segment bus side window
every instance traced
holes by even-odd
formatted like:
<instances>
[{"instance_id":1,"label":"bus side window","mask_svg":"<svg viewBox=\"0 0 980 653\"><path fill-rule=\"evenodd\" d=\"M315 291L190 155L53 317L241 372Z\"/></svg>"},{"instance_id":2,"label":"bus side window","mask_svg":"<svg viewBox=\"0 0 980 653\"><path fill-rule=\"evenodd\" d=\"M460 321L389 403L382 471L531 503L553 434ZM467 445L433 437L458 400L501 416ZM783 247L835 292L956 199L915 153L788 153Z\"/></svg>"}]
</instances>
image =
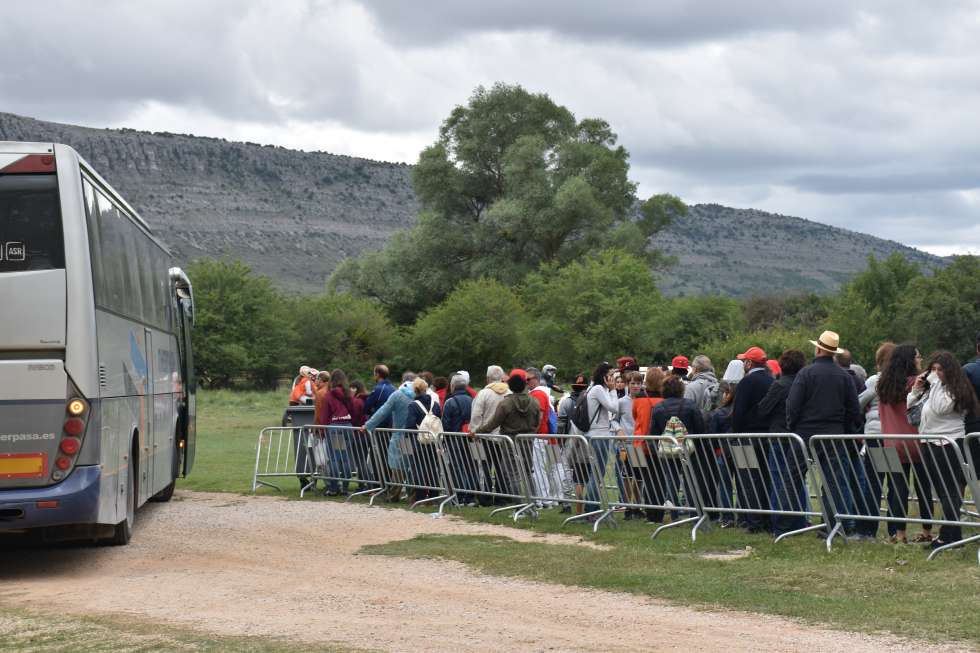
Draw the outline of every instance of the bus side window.
<instances>
[{"instance_id":1,"label":"bus side window","mask_svg":"<svg viewBox=\"0 0 980 653\"><path fill-rule=\"evenodd\" d=\"M103 285L105 292L102 302L104 307L120 313L126 314L127 275L128 271L125 240L121 222L115 208L107 197L97 191L99 215L99 230L102 253Z\"/></svg>"},{"instance_id":2,"label":"bus side window","mask_svg":"<svg viewBox=\"0 0 980 653\"><path fill-rule=\"evenodd\" d=\"M83 178L83 190L88 232L91 264L92 268L93 287L96 305L107 305L104 265L103 258L103 251L99 226L99 210L95 191L90 182Z\"/></svg>"}]
</instances>

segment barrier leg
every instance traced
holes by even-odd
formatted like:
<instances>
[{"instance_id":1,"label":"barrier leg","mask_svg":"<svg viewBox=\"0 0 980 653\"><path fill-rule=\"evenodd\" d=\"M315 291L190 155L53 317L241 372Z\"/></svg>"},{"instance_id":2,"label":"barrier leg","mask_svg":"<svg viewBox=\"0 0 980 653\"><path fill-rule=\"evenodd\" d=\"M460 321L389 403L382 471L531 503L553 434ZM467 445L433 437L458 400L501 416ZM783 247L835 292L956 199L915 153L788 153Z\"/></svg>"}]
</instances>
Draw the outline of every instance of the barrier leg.
<instances>
[{"instance_id":1,"label":"barrier leg","mask_svg":"<svg viewBox=\"0 0 980 653\"><path fill-rule=\"evenodd\" d=\"M843 522L838 520L829 533L826 539L826 546L828 553L832 551L832 542L835 537L840 534L843 529ZM846 543L846 538L842 538L843 539Z\"/></svg>"},{"instance_id":2,"label":"barrier leg","mask_svg":"<svg viewBox=\"0 0 980 653\"><path fill-rule=\"evenodd\" d=\"M704 517L695 515L691 517L671 522L671 523L662 525L655 530L653 534L651 534L651 540L656 538L659 534L661 532L668 529L698 521Z\"/></svg>"},{"instance_id":3,"label":"barrier leg","mask_svg":"<svg viewBox=\"0 0 980 653\"><path fill-rule=\"evenodd\" d=\"M564 526L573 521L584 519L586 519L593 516L602 514L607 511L603 509L598 509L571 516L567 518L563 521L562 526Z\"/></svg>"},{"instance_id":4,"label":"barrier leg","mask_svg":"<svg viewBox=\"0 0 980 653\"><path fill-rule=\"evenodd\" d=\"M537 507L532 503L528 503L516 510L513 516L515 522L519 520L526 512L529 519L533 521L537 519L538 515Z\"/></svg>"},{"instance_id":5,"label":"barrier leg","mask_svg":"<svg viewBox=\"0 0 980 653\"><path fill-rule=\"evenodd\" d=\"M533 505L526 503L518 503L493 509L490 514L491 517L497 514L497 513L511 511L520 512L529 508ZM516 513L514 518L517 519Z\"/></svg>"},{"instance_id":6,"label":"barrier leg","mask_svg":"<svg viewBox=\"0 0 980 653\"><path fill-rule=\"evenodd\" d=\"M692 542L696 541L697 534L698 530L708 519L708 515L704 513L698 520L693 527L691 532L691 536Z\"/></svg>"},{"instance_id":7,"label":"barrier leg","mask_svg":"<svg viewBox=\"0 0 980 653\"><path fill-rule=\"evenodd\" d=\"M777 543L786 538L805 533L824 529L826 525L823 523L820 524L808 526L804 528L783 533L775 538L774 542Z\"/></svg>"},{"instance_id":8,"label":"barrier leg","mask_svg":"<svg viewBox=\"0 0 980 653\"><path fill-rule=\"evenodd\" d=\"M953 548L958 548L975 541L980 541L980 534L944 545L933 550L926 559L930 561L940 553ZM980 551L978 551L978 562L980 562Z\"/></svg>"}]
</instances>

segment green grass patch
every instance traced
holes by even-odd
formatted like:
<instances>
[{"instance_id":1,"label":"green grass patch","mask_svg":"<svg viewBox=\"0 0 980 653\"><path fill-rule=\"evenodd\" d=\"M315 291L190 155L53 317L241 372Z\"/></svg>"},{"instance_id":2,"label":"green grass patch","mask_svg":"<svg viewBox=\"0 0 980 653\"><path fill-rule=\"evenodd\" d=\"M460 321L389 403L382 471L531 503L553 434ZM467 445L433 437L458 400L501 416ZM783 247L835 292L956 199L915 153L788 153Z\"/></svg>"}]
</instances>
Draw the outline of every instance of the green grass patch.
<instances>
[{"instance_id":1,"label":"green grass patch","mask_svg":"<svg viewBox=\"0 0 980 653\"><path fill-rule=\"evenodd\" d=\"M780 615L851 630L885 632L934 641L960 640L980 644L976 613L980 573L974 551L953 553L940 561L926 563L924 554L918 549L864 543L839 546L828 555L815 538L805 537L774 544L766 538L727 531L702 534L693 544L686 529L665 532L651 543L648 528L629 525L593 536L579 526L564 529L611 548L605 551L574 545L517 542L507 537L423 535L407 540L363 547L363 553L414 558L433 558L459 561L488 574L650 596L699 607L720 607ZM557 516L548 515L530 528L546 532L559 531ZM704 558L705 553L744 552L746 546L752 547L747 556L726 561Z\"/></svg>"},{"instance_id":2,"label":"green grass patch","mask_svg":"<svg viewBox=\"0 0 980 653\"><path fill-rule=\"evenodd\" d=\"M807 534L774 545L769 537L727 530L704 531L693 544L687 527L669 530L652 542L650 525L632 522L594 534L584 525L561 526L561 515L545 510L538 521L514 523L503 516L489 517L489 509L469 508L453 512L470 521L500 524L546 533L571 533L612 548L606 552L572 545L518 543L503 537L429 536L365 548L368 553L412 557L432 557L458 561L490 574L647 595L681 603L771 613L854 630L887 632L937 641L953 639L980 644L976 615L980 592L980 573L975 545L944 554L930 564L920 547L866 543L836 544L832 553L825 552L823 541ZM245 393L214 391L200 393L197 464L190 478L180 480L180 488L245 493L250 492L257 434L262 427L279 424L287 399L286 392ZM298 499L298 482L285 478L282 493L263 487L258 492ZM707 560L703 554L743 551L751 547L748 557L732 560ZM327 500L309 495L307 500Z\"/></svg>"},{"instance_id":3,"label":"green grass patch","mask_svg":"<svg viewBox=\"0 0 980 653\"><path fill-rule=\"evenodd\" d=\"M178 488L202 491L251 492L251 482L255 461L257 437L262 428L279 425L288 401L288 392L243 392L223 390L211 390L198 393L197 414L197 448L193 470L187 478L178 480Z\"/></svg>"},{"instance_id":4,"label":"green grass patch","mask_svg":"<svg viewBox=\"0 0 980 653\"><path fill-rule=\"evenodd\" d=\"M285 653L297 650L297 644L284 639L247 636L217 636L166 624L126 617L85 617L61 614L57 616L23 609L0 603L0 653L29 651L36 653L132 653L147 651L255 653ZM301 646L303 650L337 653L357 651L349 647L317 644Z\"/></svg>"}]
</instances>

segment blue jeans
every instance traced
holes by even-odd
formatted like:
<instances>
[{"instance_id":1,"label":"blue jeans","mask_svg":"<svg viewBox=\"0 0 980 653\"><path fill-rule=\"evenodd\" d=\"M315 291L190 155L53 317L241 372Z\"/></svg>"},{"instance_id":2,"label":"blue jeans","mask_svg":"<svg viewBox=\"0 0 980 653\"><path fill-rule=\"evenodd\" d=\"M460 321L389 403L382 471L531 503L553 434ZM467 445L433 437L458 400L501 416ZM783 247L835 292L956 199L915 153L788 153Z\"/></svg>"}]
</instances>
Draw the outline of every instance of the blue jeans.
<instances>
[{"instance_id":1,"label":"blue jeans","mask_svg":"<svg viewBox=\"0 0 980 653\"><path fill-rule=\"evenodd\" d=\"M586 509L590 511L600 510L599 497L599 487L604 484L604 476L608 461L609 445L609 440L589 440L596 460L596 472L592 472L591 468L586 491L586 498L590 503L586 505ZM594 477L598 474L599 478Z\"/></svg>"},{"instance_id":2,"label":"blue jeans","mask_svg":"<svg viewBox=\"0 0 980 653\"><path fill-rule=\"evenodd\" d=\"M834 508L836 508L836 513L855 515L857 510L853 488L859 491L863 485L864 470L852 441L844 442L833 441L827 443L827 447L820 450L817 457L824 480L824 491L822 495L822 501L830 526L835 526L838 522ZM841 520L845 534L855 533L855 520L846 518Z\"/></svg>"},{"instance_id":3,"label":"blue jeans","mask_svg":"<svg viewBox=\"0 0 980 653\"><path fill-rule=\"evenodd\" d=\"M347 429L342 432L332 431L327 433L327 445L330 452L330 475L347 479L351 477L351 471L349 447L349 439L351 435ZM328 491L337 492L341 490L341 484L336 480L330 480L327 487ZM343 481L342 486L343 492L348 492L349 481Z\"/></svg>"},{"instance_id":4,"label":"blue jeans","mask_svg":"<svg viewBox=\"0 0 980 653\"><path fill-rule=\"evenodd\" d=\"M771 476L770 499L771 509L792 512L809 512L809 497L806 481L807 465L805 452L793 447L793 441L775 440L770 443L768 461ZM778 536L784 533L805 528L809 525L807 517L802 515L772 515L770 519L773 534Z\"/></svg>"},{"instance_id":5,"label":"blue jeans","mask_svg":"<svg viewBox=\"0 0 980 653\"><path fill-rule=\"evenodd\" d=\"M725 457L722 452L715 453L715 459L718 471L719 482L718 487L718 492L719 506L725 508L733 508L733 502L734 483L730 472L727 466ZM723 513L722 518L735 522L735 516L733 512L726 515Z\"/></svg>"}]
</instances>

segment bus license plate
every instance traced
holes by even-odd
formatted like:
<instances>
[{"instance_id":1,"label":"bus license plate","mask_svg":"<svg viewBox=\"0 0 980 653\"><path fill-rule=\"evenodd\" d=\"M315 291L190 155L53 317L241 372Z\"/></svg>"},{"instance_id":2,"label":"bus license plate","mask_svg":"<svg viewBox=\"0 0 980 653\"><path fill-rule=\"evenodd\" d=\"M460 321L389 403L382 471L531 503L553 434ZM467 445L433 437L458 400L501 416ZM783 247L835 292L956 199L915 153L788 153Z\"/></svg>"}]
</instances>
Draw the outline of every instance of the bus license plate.
<instances>
[{"instance_id":1,"label":"bus license plate","mask_svg":"<svg viewBox=\"0 0 980 653\"><path fill-rule=\"evenodd\" d=\"M47 466L46 454L41 453L32 453L28 454L0 454L0 478L10 479L15 478L40 478L45 474Z\"/></svg>"}]
</instances>

